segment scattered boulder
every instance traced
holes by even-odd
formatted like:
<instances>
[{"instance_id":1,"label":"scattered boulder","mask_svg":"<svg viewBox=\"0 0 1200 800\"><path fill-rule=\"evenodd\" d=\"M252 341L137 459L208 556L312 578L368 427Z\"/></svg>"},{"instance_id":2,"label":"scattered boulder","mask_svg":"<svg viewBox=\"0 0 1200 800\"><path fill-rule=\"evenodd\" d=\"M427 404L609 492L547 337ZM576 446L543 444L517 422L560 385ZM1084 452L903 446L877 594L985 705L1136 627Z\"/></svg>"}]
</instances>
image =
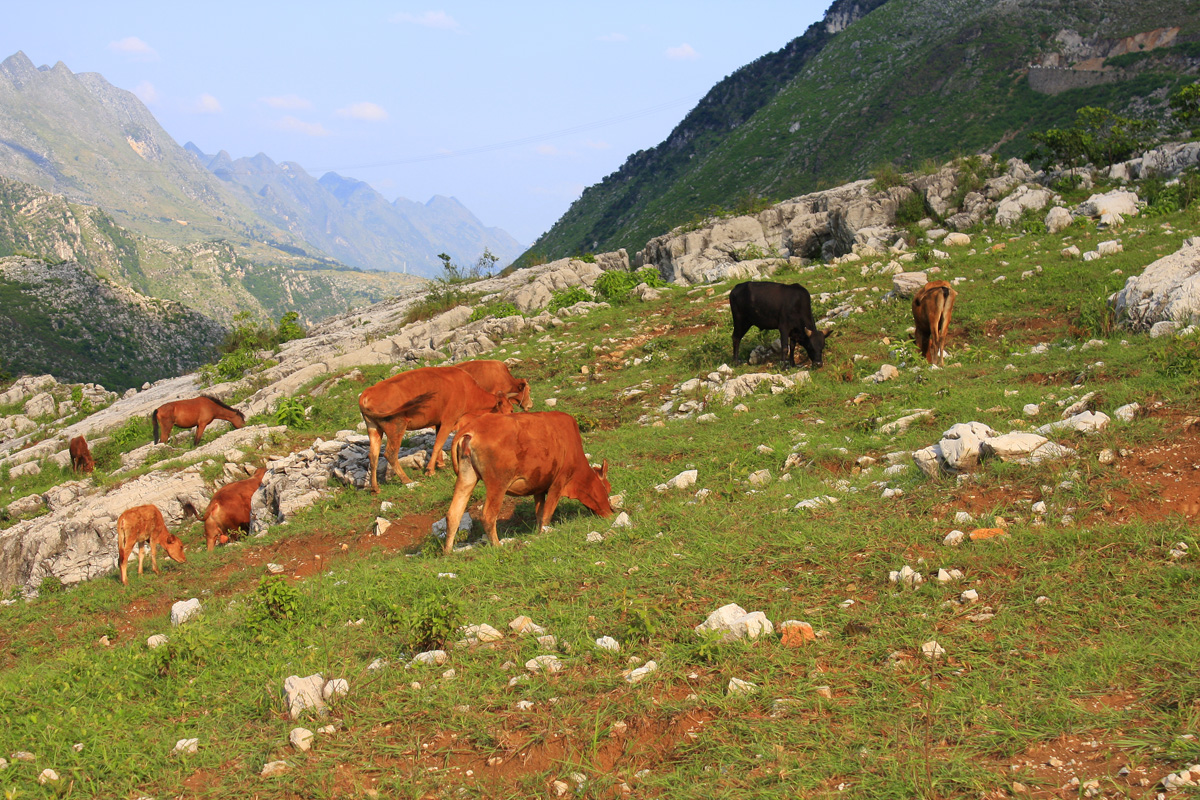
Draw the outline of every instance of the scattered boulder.
<instances>
[{"instance_id":1,"label":"scattered boulder","mask_svg":"<svg viewBox=\"0 0 1200 800\"><path fill-rule=\"evenodd\" d=\"M896 296L903 297L911 297L928 282L928 273L924 271L918 272L901 272L893 275L893 292Z\"/></svg>"},{"instance_id":2,"label":"scattered boulder","mask_svg":"<svg viewBox=\"0 0 1200 800\"><path fill-rule=\"evenodd\" d=\"M1060 206L1056 206L1049 211L1046 216L1044 222L1049 233L1056 234L1068 228L1073 222L1073 217L1067 209Z\"/></svg>"},{"instance_id":3,"label":"scattered boulder","mask_svg":"<svg viewBox=\"0 0 1200 800\"><path fill-rule=\"evenodd\" d=\"M289 736L289 743L296 749L303 752L310 750L315 737L313 732L305 728L298 728L291 729Z\"/></svg>"},{"instance_id":4,"label":"scattered boulder","mask_svg":"<svg viewBox=\"0 0 1200 800\"><path fill-rule=\"evenodd\" d=\"M1018 222L1025 211L1032 209L1042 209L1051 201L1053 193L1047 189L1025 185L1021 185L1011 194L1004 198L998 203L996 211L996 223L1002 227L1009 228Z\"/></svg>"},{"instance_id":5,"label":"scattered boulder","mask_svg":"<svg viewBox=\"0 0 1200 800\"><path fill-rule=\"evenodd\" d=\"M306 677L290 676L285 679L283 686L285 699L289 714L292 719L297 719L306 711L311 711L318 714L323 715L328 713L328 707L323 696L325 681L321 674L317 673Z\"/></svg>"},{"instance_id":6,"label":"scattered boulder","mask_svg":"<svg viewBox=\"0 0 1200 800\"><path fill-rule=\"evenodd\" d=\"M705 621L695 627L696 633L718 632L722 634L721 641L728 642L743 639L753 639L773 633L773 625L763 612L747 613L743 608L732 602L712 612Z\"/></svg>"},{"instance_id":7,"label":"scattered boulder","mask_svg":"<svg viewBox=\"0 0 1200 800\"><path fill-rule=\"evenodd\" d=\"M1200 321L1200 237L1193 237L1184 241L1180 249L1151 263L1140 275L1128 278L1123 288L1108 299L1119 318L1124 318L1129 326L1136 330L1146 330L1156 323L1166 321L1186 323Z\"/></svg>"},{"instance_id":8,"label":"scattered boulder","mask_svg":"<svg viewBox=\"0 0 1200 800\"><path fill-rule=\"evenodd\" d=\"M170 616L172 626L179 626L201 613L202 609L201 602L196 597L185 601L178 601L172 605Z\"/></svg>"},{"instance_id":9,"label":"scattered boulder","mask_svg":"<svg viewBox=\"0 0 1200 800\"><path fill-rule=\"evenodd\" d=\"M686 489L696 484L698 476L698 470L694 469L690 469L682 472L672 478L665 483L656 486L656 491L661 493L673 489Z\"/></svg>"}]
</instances>

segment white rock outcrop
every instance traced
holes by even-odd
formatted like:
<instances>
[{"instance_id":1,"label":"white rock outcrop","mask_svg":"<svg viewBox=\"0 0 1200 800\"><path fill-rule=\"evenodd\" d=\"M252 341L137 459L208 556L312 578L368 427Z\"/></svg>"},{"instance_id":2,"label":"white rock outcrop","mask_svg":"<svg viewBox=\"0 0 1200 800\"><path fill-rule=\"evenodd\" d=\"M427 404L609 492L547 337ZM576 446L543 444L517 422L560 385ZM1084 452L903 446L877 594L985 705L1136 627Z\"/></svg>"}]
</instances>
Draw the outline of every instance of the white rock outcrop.
<instances>
[{"instance_id":1,"label":"white rock outcrop","mask_svg":"<svg viewBox=\"0 0 1200 800\"><path fill-rule=\"evenodd\" d=\"M1128 278L1123 288L1108 299L1119 317L1135 330L1147 330L1156 323L1167 321L1186 324L1200 321L1200 237L1193 237L1184 241L1180 249L1151 263L1140 275Z\"/></svg>"}]
</instances>

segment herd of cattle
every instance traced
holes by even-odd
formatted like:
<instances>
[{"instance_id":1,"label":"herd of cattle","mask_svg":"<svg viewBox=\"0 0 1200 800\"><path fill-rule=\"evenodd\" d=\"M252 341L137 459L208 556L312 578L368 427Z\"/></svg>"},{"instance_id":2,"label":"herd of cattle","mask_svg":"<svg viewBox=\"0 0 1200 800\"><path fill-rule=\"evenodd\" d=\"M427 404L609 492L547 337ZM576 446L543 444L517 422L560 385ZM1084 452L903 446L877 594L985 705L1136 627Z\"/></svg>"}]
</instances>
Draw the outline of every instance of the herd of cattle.
<instances>
[{"instance_id":1,"label":"herd of cattle","mask_svg":"<svg viewBox=\"0 0 1200 800\"><path fill-rule=\"evenodd\" d=\"M397 460L405 430L435 427L435 440L425 473L430 476L444 464L443 446L451 431L458 431L450 452L457 478L447 515L446 555L452 552L457 529L475 487L482 479L486 492L482 522L491 544L499 546L496 525L504 496L534 497L538 526L548 526L561 497L576 499L602 518L612 515L607 460L597 469L586 458L577 421L569 414L552 411L532 413L529 382L514 377L503 362L479 359L449 367L424 367L396 374L361 392L358 405L368 433L370 490L378 494L378 461L384 437L388 441L383 453L392 472L405 484L410 480ZM733 325L733 357L736 364L742 338L751 327L778 331L790 365L795 366L795 345L803 347L814 367L822 366L825 342L833 332L821 332L814 322L809 291L797 284L747 282L736 285L729 294ZM153 505L140 505L122 512L117 523L118 566L122 583L127 584L127 561L137 547L139 576L147 549L156 575L158 546L178 563L186 560L182 541L168 531L162 513ZM916 344L929 364L942 365L956 291L945 281L928 282L912 299ZM264 466L248 479L227 484L215 492L203 517L208 551L237 531L250 531L251 502L267 471ZM204 396L165 404L152 412L153 440L166 443L174 427L195 428L194 443L199 443L205 427L215 419L228 420L236 429L245 426L244 414L214 398ZM95 465L85 439L81 435L70 441L70 454L74 470L90 473ZM517 404L527 413L511 414Z\"/></svg>"}]
</instances>

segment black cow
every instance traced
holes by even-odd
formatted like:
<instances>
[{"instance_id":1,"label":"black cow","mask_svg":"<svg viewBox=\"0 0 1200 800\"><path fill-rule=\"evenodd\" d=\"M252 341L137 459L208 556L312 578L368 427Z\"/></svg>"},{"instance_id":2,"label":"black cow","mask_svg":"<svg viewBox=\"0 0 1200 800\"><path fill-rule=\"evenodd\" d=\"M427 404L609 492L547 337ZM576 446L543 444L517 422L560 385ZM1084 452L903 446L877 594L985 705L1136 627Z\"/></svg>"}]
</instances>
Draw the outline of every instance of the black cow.
<instances>
[{"instance_id":1,"label":"black cow","mask_svg":"<svg viewBox=\"0 0 1200 800\"><path fill-rule=\"evenodd\" d=\"M796 342L800 343L807 353L814 367L821 367L826 337L832 334L818 330L813 319L810 293L801 285L770 282L746 282L735 285L729 296L733 322L733 361L737 363L741 339L750 328L756 326L764 330L779 329L781 345L786 342L788 362L791 366L796 366L794 355Z\"/></svg>"}]
</instances>

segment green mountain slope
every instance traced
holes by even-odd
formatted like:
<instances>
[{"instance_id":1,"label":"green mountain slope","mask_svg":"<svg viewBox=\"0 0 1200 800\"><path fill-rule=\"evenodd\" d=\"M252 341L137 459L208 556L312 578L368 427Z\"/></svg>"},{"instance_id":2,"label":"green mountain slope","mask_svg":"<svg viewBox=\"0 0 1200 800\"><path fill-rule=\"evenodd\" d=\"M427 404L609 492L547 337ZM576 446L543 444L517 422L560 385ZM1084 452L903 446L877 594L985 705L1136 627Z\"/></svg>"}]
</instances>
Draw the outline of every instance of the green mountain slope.
<instances>
[{"instance_id":1,"label":"green mountain slope","mask_svg":"<svg viewBox=\"0 0 1200 800\"><path fill-rule=\"evenodd\" d=\"M942 159L956 152L994 151L1002 156L1023 155L1029 148L1028 133L1071 121L1078 106L1098 105L1150 115L1165 113L1165 93L1194 77L1200 61L1178 45L1200 39L1200 3L1159 0L1089 3L1076 0L890 0L881 4L856 4L863 15L835 34L853 9L835 2L823 22L766 61L773 65L791 50L805 53L786 62L799 67L779 89L755 62L718 84L662 145L631 156L622 168L588 190L529 251L549 259L580 252L640 248L649 238L704 213L714 205L730 207L747 198L783 199L856 177L889 160L913 167L925 158ZM1154 51L1137 63L1102 77L1115 81L1047 95L1031 87L1030 64L1058 61L1068 66L1090 58L1099 62L1132 46L1121 38L1165 27L1179 27L1173 46ZM761 104L737 103L757 80ZM724 118L726 130L708 120ZM1072 70L1062 70L1071 79L1080 77Z\"/></svg>"}]
</instances>

